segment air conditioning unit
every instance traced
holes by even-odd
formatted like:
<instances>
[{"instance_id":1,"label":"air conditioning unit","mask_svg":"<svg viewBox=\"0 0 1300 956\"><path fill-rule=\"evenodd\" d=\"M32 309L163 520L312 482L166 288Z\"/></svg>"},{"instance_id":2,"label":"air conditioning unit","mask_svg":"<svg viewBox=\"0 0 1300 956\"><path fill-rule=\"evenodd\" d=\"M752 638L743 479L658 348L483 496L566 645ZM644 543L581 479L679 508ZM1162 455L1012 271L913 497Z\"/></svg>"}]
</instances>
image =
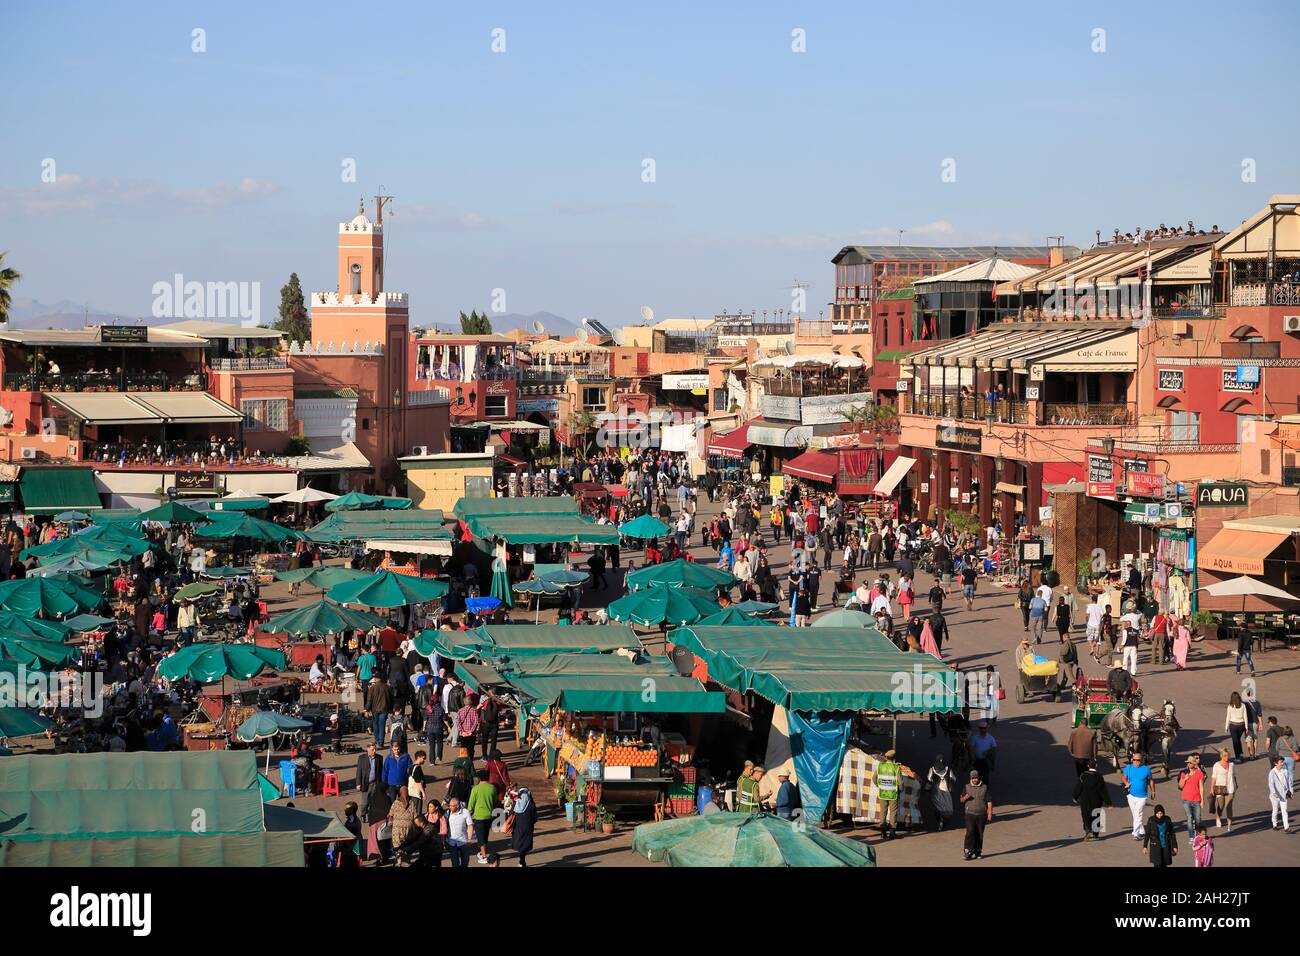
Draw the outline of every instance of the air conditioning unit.
<instances>
[{"instance_id":1,"label":"air conditioning unit","mask_svg":"<svg viewBox=\"0 0 1300 956\"><path fill-rule=\"evenodd\" d=\"M33 460L37 458L37 449L33 447L24 447L22 450L22 458L26 460Z\"/></svg>"},{"instance_id":2,"label":"air conditioning unit","mask_svg":"<svg viewBox=\"0 0 1300 956\"><path fill-rule=\"evenodd\" d=\"M428 446L414 446L412 450L412 455L415 456L424 457L428 455Z\"/></svg>"},{"instance_id":3,"label":"air conditioning unit","mask_svg":"<svg viewBox=\"0 0 1300 956\"><path fill-rule=\"evenodd\" d=\"M1300 333L1300 315L1288 315L1283 317L1283 328L1285 332L1292 333Z\"/></svg>"}]
</instances>

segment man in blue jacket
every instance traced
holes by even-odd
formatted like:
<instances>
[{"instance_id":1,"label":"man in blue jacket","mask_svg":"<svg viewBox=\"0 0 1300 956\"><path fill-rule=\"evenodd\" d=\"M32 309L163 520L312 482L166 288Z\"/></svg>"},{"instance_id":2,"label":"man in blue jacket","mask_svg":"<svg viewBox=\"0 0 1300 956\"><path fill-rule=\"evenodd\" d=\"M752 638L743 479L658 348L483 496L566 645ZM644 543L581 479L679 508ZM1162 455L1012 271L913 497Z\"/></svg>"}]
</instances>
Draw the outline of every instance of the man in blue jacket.
<instances>
[{"instance_id":1,"label":"man in blue jacket","mask_svg":"<svg viewBox=\"0 0 1300 956\"><path fill-rule=\"evenodd\" d=\"M774 807L778 816L784 819L791 819L794 811L798 805L798 794L796 788L789 779L790 775L788 771L783 770L778 773L780 784L775 797Z\"/></svg>"},{"instance_id":2,"label":"man in blue jacket","mask_svg":"<svg viewBox=\"0 0 1300 956\"><path fill-rule=\"evenodd\" d=\"M395 742L392 747L392 752L385 758L382 773L383 782L387 786L389 798L396 800L399 789L406 787L408 779L413 768L412 758Z\"/></svg>"}]
</instances>

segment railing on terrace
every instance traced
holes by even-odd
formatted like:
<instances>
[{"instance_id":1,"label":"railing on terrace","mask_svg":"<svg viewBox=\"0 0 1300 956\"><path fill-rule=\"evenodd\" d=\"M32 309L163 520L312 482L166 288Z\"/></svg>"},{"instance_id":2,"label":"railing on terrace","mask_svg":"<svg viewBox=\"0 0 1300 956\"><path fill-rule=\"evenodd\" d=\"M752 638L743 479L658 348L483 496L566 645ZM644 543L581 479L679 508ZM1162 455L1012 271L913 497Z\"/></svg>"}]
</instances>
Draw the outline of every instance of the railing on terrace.
<instances>
[{"instance_id":1,"label":"railing on terrace","mask_svg":"<svg viewBox=\"0 0 1300 956\"><path fill-rule=\"evenodd\" d=\"M1134 421L1132 412L1126 404L1045 403L1043 407L1042 424L1057 425L1118 425L1129 424Z\"/></svg>"},{"instance_id":2,"label":"railing on terrace","mask_svg":"<svg viewBox=\"0 0 1300 956\"><path fill-rule=\"evenodd\" d=\"M830 320L801 320L798 324L797 332L800 337L830 337L834 331L834 323Z\"/></svg>"},{"instance_id":3,"label":"railing on terrace","mask_svg":"<svg viewBox=\"0 0 1300 956\"><path fill-rule=\"evenodd\" d=\"M951 418L972 421L987 421L991 417L994 422L1001 424L1029 424L1028 403L1006 399L990 401L984 398L968 397L964 398L954 395L916 395L908 393L901 395L901 413L941 418Z\"/></svg>"},{"instance_id":4,"label":"railing on terrace","mask_svg":"<svg viewBox=\"0 0 1300 956\"><path fill-rule=\"evenodd\" d=\"M1234 306L1300 306L1300 284L1292 281L1283 281L1271 283L1264 282L1239 284L1233 286L1230 295L1230 304Z\"/></svg>"},{"instance_id":5,"label":"railing on terrace","mask_svg":"<svg viewBox=\"0 0 1300 956\"><path fill-rule=\"evenodd\" d=\"M174 375L162 371L126 370L122 372L76 372L53 374L46 372L18 372L4 374L3 384L4 390L15 391L93 392L207 390L207 377L201 373Z\"/></svg>"},{"instance_id":6,"label":"railing on terrace","mask_svg":"<svg viewBox=\"0 0 1300 956\"><path fill-rule=\"evenodd\" d=\"M226 372L276 370L282 370L288 368L288 360L286 356L273 355L257 357L232 357L213 359L210 364L213 371Z\"/></svg>"},{"instance_id":7,"label":"railing on terrace","mask_svg":"<svg viewBox=\"0 0 1300 956\"><path fill-rule=\"evenodd\" d=\"M270 465L282 460L268 455L251 455L233 439L225 442L197 441L135 442L116 443L86 442L84 460L112 466L162 465L166 466L203 465L226 467L230 465Z\"/></svg>"},{"instance_id":8,"label":"railing on terrace","mask_svg":"<svg viewBox=\"0 0 1300 956\"><path fill-rule=\"evenodd\" d=\"M443 388L432 388L407 392L407 405L411 407L420 407L450 403L450 390Z\"/></svg>"},{"instance_id":9,"label":"railing on terrace","mask_svg":"<svg viewBox=\"0 0 1300 956\"><path fill-rule=\"evenodd\" d=\"M763 381L765 393L772 396L795 397L810 397L860 394L869 390L866 378L847 381L825 380L812 376L787 378L771 378Z\"/></svg>"}]
</instances>

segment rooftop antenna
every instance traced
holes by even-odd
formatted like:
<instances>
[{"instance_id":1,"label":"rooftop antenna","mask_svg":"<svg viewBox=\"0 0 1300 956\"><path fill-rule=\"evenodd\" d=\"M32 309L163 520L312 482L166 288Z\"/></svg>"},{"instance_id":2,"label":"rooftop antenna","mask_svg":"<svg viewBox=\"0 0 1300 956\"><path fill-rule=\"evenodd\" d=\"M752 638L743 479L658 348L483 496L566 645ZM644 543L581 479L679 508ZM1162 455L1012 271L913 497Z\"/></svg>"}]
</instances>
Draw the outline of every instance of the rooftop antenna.
<instances>
[{"instance_id":1,"label":"rooftop antenna","mask_svg":"<svg viewBox=\"0 0 1300 956\"><path fill-rule=\"evenodd\" d=\"M378 194L374 197L376 212L376 225L382 225L383 219L383 213L385 206L391 204L394 196L384 194L384 187L381 183Z\"/></svg>"},{"instance_id":2,"label":"rooftop antenna","mask_svg":"<svg viewBox=\"0 0 1300 956\"><path fill-rule=\"evenodd\" d=\"M908 230L900 228L898 231L898 245L901 249L902 244L902 240L904 233Z\"/></svg>"}]
</instances>

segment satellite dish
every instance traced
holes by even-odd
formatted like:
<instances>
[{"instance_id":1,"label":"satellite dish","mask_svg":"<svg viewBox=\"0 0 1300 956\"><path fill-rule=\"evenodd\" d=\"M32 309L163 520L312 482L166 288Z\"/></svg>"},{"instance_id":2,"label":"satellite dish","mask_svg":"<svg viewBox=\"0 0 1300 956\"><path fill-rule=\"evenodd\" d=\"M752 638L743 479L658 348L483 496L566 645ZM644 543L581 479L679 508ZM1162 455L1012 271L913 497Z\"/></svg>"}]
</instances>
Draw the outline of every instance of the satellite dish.
<instances>
[{"instance_id":1,"label":"satellite dish","mask_svg":"<svg viewBox=\"0 0 1300 956\"><path fill-rule=\"evenodd\" d=\"M576 338L581 343L586 343L590 337L588 331L584 325L577 330Z\"/></svg>"},{"instance_id":2,"label":"satellite dish","mask_svg":"<svg viewBox=\"0 0 1300 956\"><path fill-rule=\"evenodd\" d=\"M545 334L545 326L541 320L534 320L531 327L536 334Z\"/></svg>"},{"instance_id":3,"label":"satellite dish","mask_svg":"<svg viewBox=\"0 0 1300 956\"><path fill-rule=\"evenodd\" d=\"M612 331L611 336L614 344L621 347L626 345L627 341L626 333L623 328L617 328Z\"/></svg>"},{"instance_id":4,"label":"satellite dish","mask_svg":"<svg viewBox=\"0 0 1300 956\"><path fill-rule=\"evenodd\" d=\"M791 340L787 340L784 344L784 350L786 355L795 355L795 343Z\"/></svg>"},{"instance_id":5,"label":"satellite dish","mask_svg":"<svg viewBox=\"0 0 1300 956\"><path fill-rule=\"evenodd\" d=\"M654 318L654 312L652 308L648 306L641 306L640 313L644 321L648 323L653 322Z\"/></svg>"}]
</instances>

